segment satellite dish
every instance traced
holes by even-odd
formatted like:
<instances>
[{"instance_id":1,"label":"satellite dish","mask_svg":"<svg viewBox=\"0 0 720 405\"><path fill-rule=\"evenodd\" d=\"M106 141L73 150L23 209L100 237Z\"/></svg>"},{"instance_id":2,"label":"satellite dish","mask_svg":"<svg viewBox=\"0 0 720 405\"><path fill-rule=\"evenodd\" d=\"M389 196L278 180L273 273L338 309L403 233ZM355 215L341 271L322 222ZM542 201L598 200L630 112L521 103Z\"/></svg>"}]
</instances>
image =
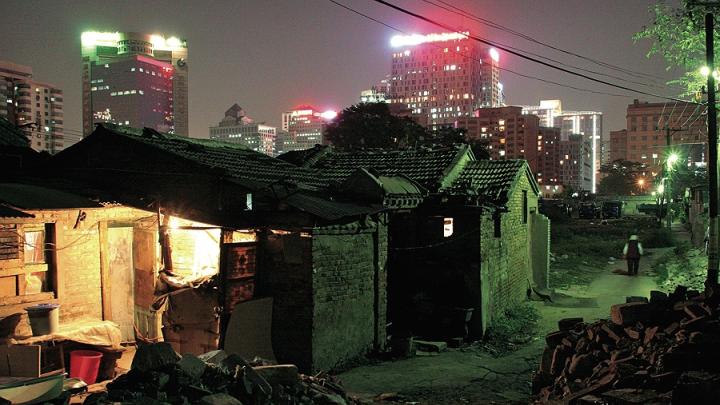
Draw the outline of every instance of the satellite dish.
<instances>
[{"instance_id":1,"label":"satellite dish","mask_svg":"<svg viewBox=\"0 0 720 405\"><path fill-rule=\"evenodd\" d=\"M185 67L186 65L186 61L182 58L180 59L178 59L177 64L178 67Z\"/></svg>"}]
</instances>

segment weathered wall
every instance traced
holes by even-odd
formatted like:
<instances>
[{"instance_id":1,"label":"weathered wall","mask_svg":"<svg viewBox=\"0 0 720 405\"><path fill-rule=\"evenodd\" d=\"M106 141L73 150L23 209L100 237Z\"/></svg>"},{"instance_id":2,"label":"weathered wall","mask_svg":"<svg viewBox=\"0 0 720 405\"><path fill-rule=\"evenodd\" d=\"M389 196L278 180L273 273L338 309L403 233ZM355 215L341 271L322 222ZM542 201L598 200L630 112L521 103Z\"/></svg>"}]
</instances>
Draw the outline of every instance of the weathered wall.
<instances>
[{"instance_id":1,"label":"weathered wall","mask_svg":"<svg viewBox=\"0 0 720 405\"><path fill-rule=\"evenodd\" d=\"M390 320L393 325L393 335L418 334L438 339L461 336L464 332L448 326L448 322L455 323L456 308L474 308L480 314L480 235L478 231L480 224L480 211L453 204L443 205L429 204L410 213L393 214L390 225L391 229L389 283ZM453 218L452 235L444 237L444 218Z\"/></svg>"},{"instance_id":2,"label":"weathered wall","mask_svg":"<svg viewBox=\"0 0 720 405\"><path fill-rule=\"evenodd\" d=\"M538 213L530 214L531 227L532 233L531 250L533 281L535 285L541 288L549 288L549 276L550 228L551 224L549 219L543 215Z\"/></svg>"},{"instance_id":3,"label":"weathered wall","mask_svg":"<svg viewBox=\"0 0 720 405\"><path fill-rule=\"evenodd\" d=\"M272 344L278 361L296 364L302 371L309 371L312 366L312 342L313 306L312 294L313 258L312 239L299 233L277 234L269 232L260 235L258 242L259 248L259 260L257 272L257 295L262 296L273 296Z\"/></svg>"},{"instance_id":4,"label":"weathered wall","mask_svg":"<svg viewBox=\"0 0 720 405\"><path fill-rule=\"evenodd\" d=\"M135 219L147 216L147 212L125 207L101 208L54 210L42 210L28 211L36 216L32 220L20 220L20 229L38 228L42 224L54 224L56 249L55 254L56 262L54 266L46 264L24 265L21 260L11 267L0 263L0 278L43 266L50 270L50 274L54 273L53 281L56 299L47 294L19 296L13 299L5 299L5 303L22 302L22 305L0 305L0 317L8 315L8 312L23 312L21 307L36 303L56 302L60 304L60 321L64 323L80 320L103 320L102 284L100 251L101 241L100 232L101 224L116 222L131 224ZM78 222L78 216L82 211L86 217ZM13 219L3 219L2 223L11 223ZM52 252L48 252L48 258L52 258Z\"/></svg>"},{"instance_id":5,"label":"weathered wall","mask_svg":"<svg viewBox=\"0 0 720 405\"><path fill-rule=\"evenodd\" d=\"M371 351L375 347L384 345L386 317L386 280L387 230L384 224L367 221L362 227L346 229L338 228L315 228L312 233L313 273L313 331L312 336L313 370L325 370L330 369Z\"/></svg>"},{"instance_id":6,"label":"weathered wall","mask_svg":"<svg viewBox=\"0 0 720 405\"><path fill-rule=\"evenodd\" d=\"M530 257L530 240L529 229L531 212L538 212L538 202L527 177L522 175L510 194L507 204L508 212L501 214L501 237L493 239L492 243L484 243L489 240L485 236L482 246L483 257L487 259L482 262L489 263L488 279L491 296L489 303L491 315L525 298L529 280L533 280ZM523 191L527 191L527 221L524 221L523 210Z\"/></svg>"}]
</instances>

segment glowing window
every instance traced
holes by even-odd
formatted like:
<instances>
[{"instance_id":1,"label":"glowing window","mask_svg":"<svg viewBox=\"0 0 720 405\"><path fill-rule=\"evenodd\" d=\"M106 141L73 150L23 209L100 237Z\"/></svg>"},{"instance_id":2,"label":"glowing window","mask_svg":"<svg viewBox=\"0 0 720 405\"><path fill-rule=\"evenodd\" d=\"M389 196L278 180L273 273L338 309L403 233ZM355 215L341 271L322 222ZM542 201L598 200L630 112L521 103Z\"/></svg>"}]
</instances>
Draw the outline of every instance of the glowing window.
<instances>
[{"instance_id":1,"label":"glowing window","mask_svg":"<svg viewBox=\"0 0 720 405\"><path fill-rule=\"evenodd\" d=\"M449 217L445 217L443 223L443 236L447 238L448 237L452 236L452 235L454 231L454 225L453 218Z\"/></svg>"}]
</instances>

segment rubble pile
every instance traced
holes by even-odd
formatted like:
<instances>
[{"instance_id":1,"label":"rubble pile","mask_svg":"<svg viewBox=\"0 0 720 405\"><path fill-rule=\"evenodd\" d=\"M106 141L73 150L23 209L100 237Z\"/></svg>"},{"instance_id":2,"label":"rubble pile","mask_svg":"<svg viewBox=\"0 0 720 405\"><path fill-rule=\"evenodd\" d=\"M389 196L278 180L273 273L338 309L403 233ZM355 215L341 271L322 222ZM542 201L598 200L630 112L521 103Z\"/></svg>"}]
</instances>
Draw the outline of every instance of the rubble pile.
<instances>
[{"instance_id":1,"label":"rubble pile","mask_svg":"<svg viewBox=\"0 0 720 405\"><path fill-rule=\"evenodd\" d=\"M139 347L129 372L118 377L108 384L106 391L90 395L83 403L87 405L126 404L153 404L257 405L263 404L297 405L313 404L330 405L343 405L355 403L346 394L338 382L328 375L307 376L299 373L295 365L272 365L260 359L249 363L239 356L219 350L196 356L190 354L178 355L168 343L158 343Z\"/></svg>"},{"instance_id":2,"label":"rubble pile","mask_svg":"<svg viewBox=\"0 0 720 405\"><path fill-rule=\"evenodd\" d=\"M627 303L611 306L611 319L587 324L580 318L569 318L558 321L559 330L546 336L546 345L538 371L533 375L532 387L535 403L606 404L668 404L715 403L720 395L720 292L706 294L680 286L669 295L659 291L652 291L649 301L646 297L627 297Z\"/></svg>"}]
</instances>

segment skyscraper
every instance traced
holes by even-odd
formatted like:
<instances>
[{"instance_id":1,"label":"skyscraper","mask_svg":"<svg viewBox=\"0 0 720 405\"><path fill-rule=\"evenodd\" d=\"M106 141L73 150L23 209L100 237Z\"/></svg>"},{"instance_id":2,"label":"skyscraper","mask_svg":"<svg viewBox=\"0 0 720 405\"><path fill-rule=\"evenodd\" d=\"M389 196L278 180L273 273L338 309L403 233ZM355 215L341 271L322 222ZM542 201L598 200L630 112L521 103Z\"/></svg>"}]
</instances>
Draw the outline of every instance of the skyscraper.
<instances>
[{"instance_id":1,"label":"skyscraper","mask_svg":"<svg viewBox=\"0 0 720 405\"><path fill-rule=\"evenodd\" d=\"M282 114L282 130L288 132L290 137L294 140L293 150L299 150L311 148L317 144L326 144L327 142L324 138L325 128L328 122L337 117L337 112L330 110L321 113L317 108L307 105L300 105Z\"/></svg>"},{"instance_id":2,"label":"skyscraper","mask_svg":"<svg viewBox=\"0 0 720 405\"><path fill-rule=\"evenodd\" d=\"M188 137L188 85L187 42L174 37L126 32L84 32L81 37L83 69L83 130L85 135L91 133L96 122L108 122L136 127L146 127Z\"/></svg>"},{"instance_id":3,"label":"skyscraper","mask_svg":"<svg viewBox=\"0 0 720 405\"><path fill-rule=\"evenodd\" d=\"M408 106L414 116L421 116L418 121L432 127L443 125L453 125L461 117L470 117L477 108L502 106L502 86L499 80L499 53L493 48L489 48L469 39L467 33L436 33L425 35L396 36L390 41L393 48L390 84L390 102Z\"/></svg>"},{"instance_id":4,"label":"skyscraper","mask_svg":"<svg viewBox=\"0 0 720 405\"><path fill-rule=\"evenodd\" d=\"M561 141L568 142L571 135L578 134L585 136L590 145L592 160L591 192L595 192L596 188L601 156L602 112L590 111L566 111L562 110L562 104L560 100L541 100L540 105L532 106L522 106L523 110L523 114L536 115L540 117L541 121L541 125L560 128L561 132Z\"/></svg>"},{"instance_id":5,"label":"skyscraper","mask_svg":"<svg viewBox=\"0 0 720 405\"><path fill-rule=\"evenodd\" d=\"M0 116L21 128L27 135L31 142L30 146L37 151L45 151L52 154L59 152L66 147L63 123L63 91L52 85L34 80L31 67L0 61Z\"/></svg>"},{"instance_id":6,"label":"skyscraper","mask_svg":"<svg viewBox=\"0 0 720 405\"><path fill-rule=\"evenodd\" d=\"M225 113L225 115L218 125L209 129L209 137L227 142L242 144L253 150L272 156L275 156L276 127L264 125L264 123L256 123L250 117L246 116L245 112L238 104L234 104Z\"/></svg>"}]
</instances>

